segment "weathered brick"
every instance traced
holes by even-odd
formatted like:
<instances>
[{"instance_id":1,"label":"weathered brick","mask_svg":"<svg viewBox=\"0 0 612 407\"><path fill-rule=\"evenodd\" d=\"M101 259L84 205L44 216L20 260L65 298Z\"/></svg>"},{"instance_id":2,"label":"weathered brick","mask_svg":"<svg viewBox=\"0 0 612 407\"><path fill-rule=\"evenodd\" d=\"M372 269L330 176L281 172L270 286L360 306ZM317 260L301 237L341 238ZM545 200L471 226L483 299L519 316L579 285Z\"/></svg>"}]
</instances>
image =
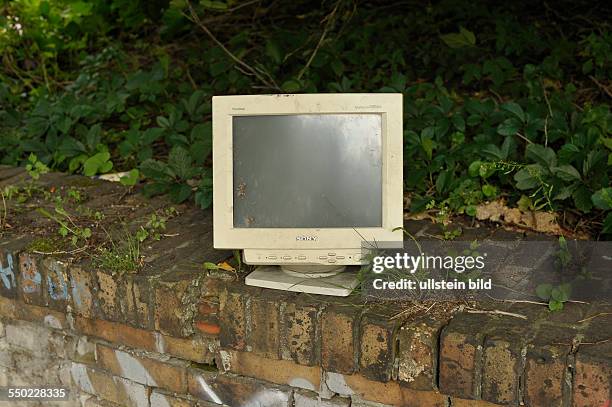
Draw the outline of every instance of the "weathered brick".
<instances>
[{"instance_id":1,"label":"weathered brick","mask_svg":"<svg viewBox=\"0 0 612 407\"><path fill-rule=\"evenodd\" d=\"M398 379L405 385L410 388L417 390L430 390L434 388L437 373L438 337L443 326L447 321L443 319L437 319L425 317L414 321L409 321L399 330L398 337L399 346L398 347Z\"/></svg>"},{"instance_id":2,"label":"weathered brick","mask_svg":"<svg viewBox=\"0 0 612 407\"><path fill-rule=\"evenodd\" d=\"M572 337L576 334L569 332L572 330L565 328L555 328L547 326L541 330L527 347L524 377L524 400L528 406L547 406L554 407L563 405L563 385L565 377L567 358L571 350Z\"/></svg>"},{"instance_id":3,"label":"weathered brick","mask_svg":"<svg viewBox=\"0 0 612 407\"><path fill-rule=\"evenodd\" d=\"M317 393L305 390L294 391L293 397L294 399L294 407L349 407L351 404L351 398L341 397L337 396L330 399L322 399Z\"/></svg>"},{"instance_id":4,"label":"weathered brick","mask_svg":"<svg viewBox=\"0 0 612 407\"><path fill-rule=\"evenodd\" d=\"M176 338L163 335L156 332L148 331L122 324L101 320L94 320L78 317L76 320L75 329L82 334L99 338L115 344L128 346L132 348L139 349L161 353L167 353L176 357L189 360L200 363L212 363L214 360L214 354L219 343L214 339L198 338Z\"/></svg>"},{"instance_id":5,"label":"weathered brick","mask_svg":"<svg viewBox=\"0 0 612 407\"><path fill-rule=\"evenodd\" d=\"M255 378L278 384L284 384L309 390L318 391L320 387L321 367L299 365L291 361L270 359L248 352L229 351L230 355L229 369L232 373Z\"/></svg>"},{"instance_id":6,"label":"weathered brick","mask_svg":"<svg viewBox=\"0 0 612 407\"><path fill-rule=\"evenodd\" d=\"M394 351L395 343L396 324L388 319L384 317L364 316L361 321L360 336L360 348L359 367L360 373L369 378L374 380L387 381L391 379L392 372L395 356Z\"/></svg>"},{"instance_id":7,"label":"weathered brick","mask_svg":"<svg viewBox=\"0 0 612 407\"><path fill-rule=\"evenodd\" d=\"M280 329L279 325L280 317L280 305L281 297L274 295L270 295L269 291L263 291L263 297L256 297L252 298L250 316L252 325L250 334L247 342L253 352L269 358L278 359L280 354Z\"/></svg>"},{"instance_id":8,"label":"weathered brick","mask_svg":"<svg viewBox=\"0 0 612 407\"><path fill-rule=\"evenodd\" d=\"M594 407L608 406L612 397L612 343L608 341L597 344L583 345L579 348L576 355L573 392L573 402L575 406Z\"/></svg>"},{"instance_id":9,"label":"weathered brick","mask_svg":"<svg viewBox=\"0 0 612 407\"><path fill-rule=\"evenodd\" d=\"M163 361L153 358L114 349L104 345L99 344L96 346L97 364L99 367L112 373L113 375L118 376L152 387L160 387L178 393L186 393L187 387L186 365L177 361Z\"/></svg>"},{"instance_id":10,"label":"weathered brick","mask_svg":"<svg viewBox=\"0 0 612 407\"><path fill-rule=\"evenodd\" d=\"M398 381L381 382L371 380L359 374L347 375L337 373L325 372L325 381L327 386L331 391L342 395L383 404L396 406L417 407L425 406L432 407L443 407L447 406L447 396L443 395L436 391L421 391L410 389L400 385Z\"/></svg>"},{"instance_id":11,"label":"weathered brick","mask_svg":"<svg viewBox=\"0 0 612 407\"><path fill-rule=\"evenodd\" d=\"M4 297L0 296L0 317L4 317L10 319L15 319L17 314L17 309L18 311L17 305L18 303L14 300Z\"/></svg>"},{"instance_id":12,"label":"weathered brick","mask_svg":"<svg viewBox=\"0 0 612 407\"><path fill-rule=\"evenodd\" d=\"M191 369L188 374L189 380L189 393L193 396L208 402L232 406L251 405L260 405L268 407L287 407L292 406L291 401L292 390L288 387L271 384L249 378L225 374L218 374L195 369Z\"/></svg>"},{"instance_id":13,"label":"weathered brick","mask_svg":"<svg viewBox=\"0 0 612 407\"><path fill-rule=\"evenodd\" d=\"M69 268L73 310L77 314L89 318L94 317L95 307L94 299L95 297L95 281L94 276L91 272L79 267L74 266Z\"/></svg>"},{"instance_id":14,"label":"weathered brick","mask_svg":"<svg viewBox=\"0 0 612 407\"><path fill-rule=\"evenodd\" d=\"M355 334L359 321L359 316L353 307L331 306L323 312L321 333L322 337L321 362L323 368L327 371L349 374L355 371L355 359L356 355Z\"/></svg>"},{"instance_id":15,"label":"weathered brick","mask_svg":"<svg viewBox=\"0 0 612 407\"><path fill-rule=\"evenodd\" d=\"M518 398L518 391L520 360L520 346L517 350L514 343L504 337L497 336L495 337L487 337L484 344L484 350L483 354L484 358L482 381L482 399L499 404L507 404L516 402Z\"/></svg>"},{"instance_id":16,"label":"weathered brick","mask_svg":"<svg viewBox=\"0 0 612 407\"><path fill-rule=\"evenodd\" d=\"M498 407L501 405L492 403L482 400L469 400L456 398L452 398L450 406L455 407ZM533 407L538 407L541 405L527 405ZM547 406L546 404L543 404L542 407Z\"/></svg>"},{"instance_id":17,"label":"weathered brick","mask_svg":"<svg viewBox=\"0 0 612 407\"><path fill-rule=\"evenodd\" d=\"M186 336L189 332L185 333L185 321L183 300L182 299L191 283L188 279L180 281L169 283L155 287L155 329L165 334L177 337Z\"/></svg>"},{"instance_id":18,"label":"weathered brick","mask_svg":"<svg viewBox=\"0 0 612 407\"><path fill-rule=\"evenodd\" d=\"M246 339L247 321L246 319L247 305L250 301L252 292L259 292L259 290L229 291L226 290L220 293L220 324L223 328L220 333L220 343L222 347L240 350L246 349Z\"/></svg>"},{"instance_id":19,"label":"weathered brick","mask_svg":"<svg viewBox=\"0 0 612 407\"><path fill-rule=\"evenodd\" d=\"M70 304L69 279L67 272L67 268L66 264L58 260L49 257L45 257L42 262L42 269L45 281L46 290L45 301L49 307L59 311L65 311L68 304Z\"/></svg>"},{"instance_id":20,"label":"weathered brick","mask_svg":"<svg viewBox=\"0 0 612 407\"><path fill-rule=\"evenodd\" d=\"M39 268L40 257L27 253L21 253L19 256L19 266L18 281L20 288L20 296L26 304L33 304L41 306L46 305L45 300L44 291L46 287L42 274Z\"/></svg>"},{"instance_id":21,"label":"weathered brick","mask_svg":"<svg viewBox=\"0 0 612 407\"><path fill-rule=\"evenodd\" d=\"M16 318L22 320L41 324L47 327L57 329L63 329L69 327L69 325L66 316L63 312L58 311L45 307L33 305L20 304L16 310Z\"/></svg>"},{"instance_id":22,"label":"weathered brick","mask_svg":"<svg viewBox=\"0 0 612 407\"><path fill-rule=\"evenodd\" d=\"M18 260L13 252L4 248L0 249L0 296L11 298L16 298L17 290L17 274Z\"/></svg>"},{"instance_id":23,"label":"weathered brick","mask_svg":"<svg viewBox=\"0 0 612 407\"><path fill-rule=\"evenodd\" d=\"M113 277L112 274L100 270L96 272L96 277L98 289L97 293L98 305L104 319L111 321L122 321L122 315L118 297L121 295L121 281Z\"/></svg>"},{"instance_id":24,"label":"weathered brick","mask_svg":"<svg viewBox=\"0 0 612 407\"><path fill-rule=\"evenodd\" d=\"M195 407L196 403L192 401L181 398L174 397L170 395L153 390L150 397L150 407Z\"/></svg>"},{"instance_id":25,"label":"weathered brick","mask_svg":"<svg viewBox=\"0 0 612 407\"><path fill-rule=\"evenodd\" d=\"M149 329L154 327L152 297L153 295L150 281L145 278L138 278L138 276L129 280L130 282L128 290L128 295L134 300L129 304L130 312L133 316L132 325L145 329Z\"/></svg>"},{"instance_id":26,"label":"weathered brick","mask_svg":"<svg viewBox=\"0 0 612 407\"><path fill-rule=\"evenodd\" d=\"M197 321L194 323L197 330L201 333L205 335L210 335L215 336L219 334L221 330L221 326L217 323L213 323L206 321Z\"/></svg>"},{"instance_id":27,"label":"weathered brick","mask_svg":"<svg viewBox=\"0 0 612 407\"><path fill-rule=\"evenodd\" d=\"M20 348L29 351L31 354L39 356L53 355L61 358L66 357L66 337L62 333L48 329L38 325L20 321L14 321L6 326L6 339L9 345L15 348Z\"/></svg>"},{"instance_id":28,"label":"weathered brick","mask_svg":"<svg viewBox=\"0 0 612 407\"><path fill-rule=\"evenodd\" d=\"M101 371L93 369L89 366L77 363L73 363L71 369L71 373L73 381L77 388L83 392L95 395L103 399L122 406L129 407L149 407L149 390L144 386L119 377L116 377Z\"/></svg>"},{"instance_id":29,"label":"weathered brick","mask_svg":"<svg viewBox=\"0 0 612 407\"><path fill-rule=\"evenodd\" d=\"M314 305L308 304L309 300L299 296L296 300L288 302L284 308L283 321L284 332L281 339L281 355L283 359L292 360L300 364L307 365L317 365L320 360L320 339L318 336L319 330L318 307Z\"/></svg>"},{"instance_id":30,"label":"weathered brick","mask_svg":"<svg viewBox=\"0 0 612 407\"><path fill-rule=\"evenodd\" d=\"M482 329L487 324L488 319L478 314L472 315L459 314L453 318L449 324L442 330L440 344L439 388L442 393L463 398L475 398L479 379L478 374L480 368L483 338Z\"/></svg>"}]
</instances>

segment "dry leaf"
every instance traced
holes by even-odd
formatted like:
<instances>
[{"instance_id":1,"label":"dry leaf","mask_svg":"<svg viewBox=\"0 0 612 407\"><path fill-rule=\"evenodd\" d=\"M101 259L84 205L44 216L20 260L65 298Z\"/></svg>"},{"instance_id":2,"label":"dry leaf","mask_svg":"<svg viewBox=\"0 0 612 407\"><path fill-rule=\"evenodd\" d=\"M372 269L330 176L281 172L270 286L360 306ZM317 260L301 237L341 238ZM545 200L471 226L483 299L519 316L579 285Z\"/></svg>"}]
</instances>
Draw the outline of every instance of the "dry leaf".
<instances>
[{"instance_id":1,"label":"dry leaf","mask_svg":"<svg viewBox=\"0 0 612 407\"><path fill-rule=\"evenodd\" d=\"M234 267L233 267L228 263L224 261L225 262L218 263L218 268L223 270L232 272L236 271Z\"/></svg>"}]
</instances>

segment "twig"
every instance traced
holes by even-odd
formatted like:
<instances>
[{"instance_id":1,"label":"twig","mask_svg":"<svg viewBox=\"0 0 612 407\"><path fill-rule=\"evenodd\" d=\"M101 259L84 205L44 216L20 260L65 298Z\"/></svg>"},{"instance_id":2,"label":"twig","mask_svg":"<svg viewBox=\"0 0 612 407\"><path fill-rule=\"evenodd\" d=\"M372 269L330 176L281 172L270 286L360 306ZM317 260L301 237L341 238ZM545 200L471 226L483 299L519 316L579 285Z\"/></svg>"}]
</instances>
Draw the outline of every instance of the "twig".
<instances>
[{"instance_id":1,"label":"twig","mask_svg":"<svg viewBox=\"0 0 612 407\"><path fill-rule=\"evenodd\" d=\"M589 74L589 78L602 90L611 98L612 98L612 92L603 84L598 81L594 76L590 75Z\"/></svg>"},{"instance_id":2,"label":"twig","mask_svg":"<svg viewBox=\"0 0 612 407\"><path fill-rule=\"evenodd\" d=\"M612 315L612 313L608 312L602 312L589 317L583 319L576 322L577 323L582 323L598 317L600 316L611 315Z\"/></svg>"},{"instance_id":3,"label":"twig","mask_svg":"<svg viewBox=\"0 0 612 407\"><path fill-rule=\"evenodd\" d=\"M79 253L85 250L90 246L86 245L85 246L69 251L61 251L45 252L34 250L31 251L36 254L47 255L68 254L74 254Z\"/></svg>"},{"instance_id":4,"label":"twig","mask_svg":"<svg viewBox=\"0 0 612 407\"><path fill-rule=\"evenodd\" d=\"M528 144L532 144L533 142L526 137L521 134L520 132L518 132L514 133L522 139L525 140Z\"/></svg>"},{"instance_id":5,"label":"twig","mask_svg":"<svg viewBox=\"0 0 612 407\"><path fill-rule=\"evenodd\" d=\"M315 48L311 54L307 62L301 70L297 76L297 80L299 81L308 69L315 57L319 50L331 26L334 21L334 17L336 13L340 3L340 1L337 1L331 13L327 17L327 22L319 40Z\"/></svg>"},{"instance_id":6,"label":"twig","mask_svg":"<svg viewBox=\"0 0 612 407\"><path fill-rule=\"evenodd\" d=\"M6 224L6 222L8 211L5 198L4 193L3 191L0 191L0 194L2 198L3 206L3 216L1 224L0 222L0 227L4 228L4 227Z\"/></svg>"},{"instance_id":7,"label":"twig","mask_svg":"<svg viewBox=\"0 0 612 407\"><path fill-rule=\"evenodd\" d=\"M223 44L220 40L219 41L208 28L200 19L196 13L190 1L187 2L191 17L182 11L182 14L201 28L217 46L218 46L236 63L255 76L260 81L269 87L279 91L281 90L274 80L269 81L264 77L255 69L243 61L235 55L227 48Z\"/></svg>"},{"instance_id":8,"label":"twig","mask_svg":"<svg viewBox=\"0 0 612 407\"><path fill-rule=\"evenodd\" d=\"M467 309L466 311L467 313L480 314L488 314L501 315L514 317L526 320L528 319L525 315L498 310L483 310Z\"/></svg>"}]
</instances>

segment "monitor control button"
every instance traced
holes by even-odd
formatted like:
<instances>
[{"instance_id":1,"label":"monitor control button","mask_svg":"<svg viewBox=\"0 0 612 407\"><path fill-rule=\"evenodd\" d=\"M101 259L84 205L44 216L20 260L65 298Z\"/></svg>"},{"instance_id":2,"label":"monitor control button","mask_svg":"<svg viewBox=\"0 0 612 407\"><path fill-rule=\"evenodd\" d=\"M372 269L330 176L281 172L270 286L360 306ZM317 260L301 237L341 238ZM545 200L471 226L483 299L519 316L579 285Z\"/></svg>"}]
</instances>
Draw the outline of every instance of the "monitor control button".
<instances>
[{"instance_id":1,"label":"monitor control button","mask_svg":"<svg viewBox=\"0 0 612 407\"><path fill-rule=\"evenodd\" d=\"M330 259L329 258L328 263L336 263L336 260L334 259Z\"/></svg>"},{"instance_id":2,"label":"monitor control button","mask_svg":"<svg viewBox=\"0 0 612 407\"><path fill-rule=\"evenodd\" d=\"M337 254L333 253L328 253L329 256L334 256Z\"/></svg>"},{"instance_id":3,"label":"monitor control button","mask_svg":"<svg viewBox=\"0 0 612 407\"><path fill-rule=\"evenodd\" d=\"M300 260L305 260L306 258L306 256L300 255L302 256L297 256L297 259Z\"/></svg>"},{"instance_id":4,"label":"monitor control button","mask_svg":"<svg viewBox=\"0 0 612 407\"><path fill-rule=\"evenodd\" d=\"M289 260L293 257L289 256L283 256L282 259L285 260Z\"/></svg>"},{"instance_id":5,"label":"monitor control button","mask_svg":"<svg viewBox=\"0 0 612 407\"><path fill-rule=\"evenodd\" d=\"M277 256L271 255L272 256L267 256L267 259L272 260L276 260L277 258Z\"/></svg>"},{"instance_id":6,"label":"monitor control button","mask_svg":"<svg viewBox=\"0 0 612 407\"><path fill-rule=\"evenodd\" d=\"M322 260L326 260L327 258L327 256L319 256L318 258Z\"/></svg>"},{"instance_id":7,"label":"monitor control button","mask_svg":"<svg viewBox=\"0 0 612 407\"><path fill-rule=\"evenodd\" d=\"M336 259L345 259L345 256L336 256Z\"/></svg>"}]
</instances>

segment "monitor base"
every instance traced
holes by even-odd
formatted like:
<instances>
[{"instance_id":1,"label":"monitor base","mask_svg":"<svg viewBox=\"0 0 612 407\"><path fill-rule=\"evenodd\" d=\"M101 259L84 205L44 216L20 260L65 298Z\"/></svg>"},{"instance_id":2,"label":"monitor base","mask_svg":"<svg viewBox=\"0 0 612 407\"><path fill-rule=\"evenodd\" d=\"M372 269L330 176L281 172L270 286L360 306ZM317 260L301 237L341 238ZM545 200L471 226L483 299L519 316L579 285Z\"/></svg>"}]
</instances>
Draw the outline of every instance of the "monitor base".
<instances>
[{"instance_id":1,"label":"monitor base","mask_svg":"<svg viewBox=\"0 0 612 407\"><path fill-rule=\"evenodd\" d=\"M283 272L295 277L320 278L330 277L338 274L345 270L347 266L337 265L297 265L288 264L284 265L281 265L280 268Z\"/></svg>"},{"instance_id":2,"label":"monitor base","mask_svg":"<svg viewBox=\"0 0 612 407\"><path fill-rule=\"evenodd\" d=\"M338 272L334 275L327 277L308 277L304 275L295 276L284 271L278 266L266 266L258 266L254 271L247 276L245 280L246 285L296 292L344 297L349 295L358 284L357 275L356 271Z\"/></svg>"}]
</instances>

